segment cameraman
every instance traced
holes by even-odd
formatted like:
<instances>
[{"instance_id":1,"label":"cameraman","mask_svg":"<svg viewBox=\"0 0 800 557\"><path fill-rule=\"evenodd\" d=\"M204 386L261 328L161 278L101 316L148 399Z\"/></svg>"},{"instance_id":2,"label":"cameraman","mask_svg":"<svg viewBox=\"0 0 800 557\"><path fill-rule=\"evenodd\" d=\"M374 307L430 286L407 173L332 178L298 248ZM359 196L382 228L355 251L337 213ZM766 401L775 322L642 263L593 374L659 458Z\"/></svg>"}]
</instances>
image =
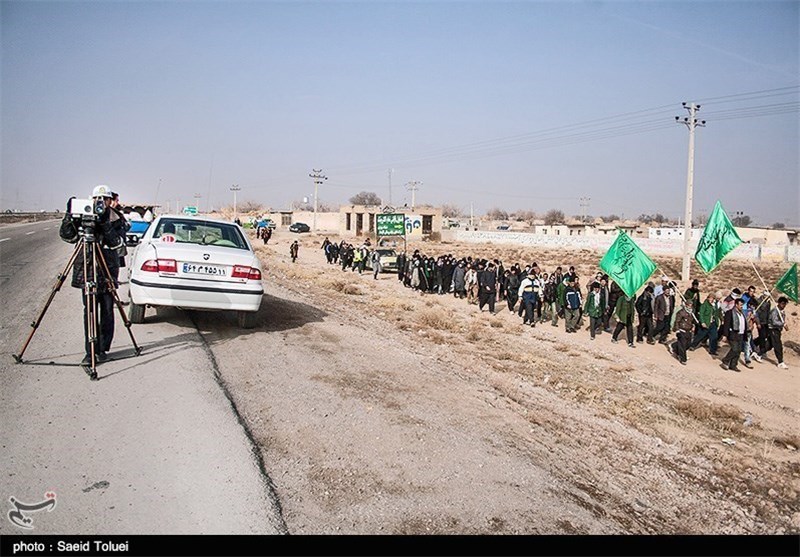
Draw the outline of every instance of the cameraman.
<instances>
[{"instance_id":1,"label":"cameraman","mask_svg":"<svg viewBox=\"0 0 800 557\"><path fill-rule=\"evenodd\" d=\"M121 246L117 249L119 261L119 268L126 268L125 257L128 254L125 240L130 229L131 225L121 208L119 200L119 194L112 190L112 199L110 205L110 221L116 233L122 240ZM118 271L116 276L114 277L117 288L119 286Z\"/></svg>"},{"instance_id":2,"label":"cameraman","mask_svg":"<svg viewBox=\"0 0 800 557\"><path fill-rule=\"evenodd\" d=\"M115 283L119 272L118 248L124 244L124 236L119 235L117 226L112 221L111 201L113 196L110 187L100 184L92 192L94 215L79 218L72 215L70 206L72 199L68 202L67 213L62 221L60 232L61 239L69 243L78 243L82 234L89 235L93 232L94 246L86 245L87 250L97 246L101 249L112 279ZM100 259L100 253L97 253L97 269L93 268L92 260L86 261L88 277L84 276L84 263L83 250L79 250L73 265L72 287L81 288L84 310L85 356L81 364L91 364L91 353L88 323L87 293L85 288L87 277L90 282L96 282L97 288L96 302L97 304L95 329L97 333L97 341L95 349L97 363L105 361L113 339L114 329L114 297Z\"/></svg>"}]
</instances>

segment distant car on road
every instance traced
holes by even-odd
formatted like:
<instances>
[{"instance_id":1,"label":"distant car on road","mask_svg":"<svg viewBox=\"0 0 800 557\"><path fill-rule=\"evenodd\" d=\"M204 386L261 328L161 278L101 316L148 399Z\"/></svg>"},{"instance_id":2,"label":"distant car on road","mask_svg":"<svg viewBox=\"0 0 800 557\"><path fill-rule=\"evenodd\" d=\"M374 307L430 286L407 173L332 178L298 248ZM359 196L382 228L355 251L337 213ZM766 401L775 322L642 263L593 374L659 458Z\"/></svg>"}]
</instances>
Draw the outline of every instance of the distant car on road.
<instances>
[{"instance_id":1,"label":"distant car on road","mask_svg":"<svg viewBox=\"0 0 800 557\"><path fill-rule=\"evenodd\" d=\"M134 252L130 266L130 296L129 319L134 323L144 323L146 307L168 306L189 309L238 311L239 327L252 329L256 324L256 313L260 307L263 295L261 264L246 236L238 225L223 220L172 215L158 216L145 233Z\"/></svg>"},{"instance_id":2,"label":"distant car on road","mask_svg":"<svg viewBox=\"0 0 800 557\"><path fill-rule=\"evenodd\" d=\"M396 250L389 248L375 248L380 257L381 267L382 272L397 271L398 267L397 260L397 254ZM366 268L373 269L372 256L371 252L367 259Z\"/></svg>"},{"instance_id":3,"label":"distant car on road","mask_svg":"<svg viewBox=\"0 0 800 557\"><path fill-rule=\"evenodd\" d=\"M509 228L511 228L509 224L500 224L502 225L498 225L496 229L502 231L506 231L511 229Z\"/></svg>"},{"instance_id":4,"label":"distant car on road","mask_svg":"<svg viewBox=\"0 0 800 557\"><path fill-rule=\"evenodd\" d=\"M306 223L298 222L293 224L289 227L289 231L292 232L299 233L310 232L310 228Z\"/></svg>"}]
</instances>

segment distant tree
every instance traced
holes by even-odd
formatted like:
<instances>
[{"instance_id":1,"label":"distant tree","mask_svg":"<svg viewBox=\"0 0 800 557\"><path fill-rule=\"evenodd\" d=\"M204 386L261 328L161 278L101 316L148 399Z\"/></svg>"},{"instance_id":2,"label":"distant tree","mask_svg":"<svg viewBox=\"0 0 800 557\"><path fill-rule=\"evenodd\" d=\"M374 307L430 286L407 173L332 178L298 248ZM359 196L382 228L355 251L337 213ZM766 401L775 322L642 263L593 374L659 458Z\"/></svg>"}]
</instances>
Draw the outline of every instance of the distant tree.
<instances>
[{"instance_id":1,"label":"distant tree","mask_svg":"<svg viewBox=\"0 0 800 557\"><path fill-rule=\"evenodd\" d=\"M498 208L495 207L488 210L486 214L486 217L491 220L508 220L508 213Z\"/></svg>"},{"instance_id":2,"label":"distant tree","mask_svg":"<svg viewBox=\"0 0 800 557\"><path fill-rule=\"evenodd\" d=\"M563 211L552 209L545 214L543 218L545 225L561 224L565 222L565 216Z\"/></svg>"},{"instance_id":3,"label":"distant tree","mask_svg":"<svg viewBox=\"0 0 800 557\"><path fill-rule=\"evenodd\" d=\"M451 204L443 204L441 207L442 212L442 216L446 218L457 218L462 216L463 214L462 210L458 206Z\"/></svg>"},{"instance_id":4,"label":"distant tree","mask_svg":"<svg viewBox=\"0 0 800 557\"><path fill-rule=\"evenodd\" d=\"M329 204L321 202L319 203L318 204L318 212L338 212L339 210L339 205ZM312 209L313 211L313 206Z\"/></svg>"},{"instance_id":5,"label":"distant tree","mask_svg":"<svg viewBox=\"0 0 800 557\"><path fill-rule=\"evenodd\" d=\"M237 204L237 212L245 213L258 212L263 212L264 208L265 207L261 204L253 201L247 200L241 203Z\"/></svg>"},{"instance_id":6,"label":"distant tree","mask_svg":"<svg viewBox=\"0 0 800 557\"><path fill-rule=\"evenodd\" d=\"M785 228L785 224L782 222L777 222L772 224L772 228L775 229L783 229Z\"/></svg>"},{"instance_id":7,"label":"distant tree","mask_svg":"<svg viewBox=\"0 0 800 557\"><path fill-rule=\"evenodd\" d=\"M747 215L742 214L738 215L732 219L732 225L740 227L746 227L750 225L752 221L751 217Z\"/></svg>"},{"instance_id":8,"label":"distant tree","mask_svg":"<svg viewBox=\"0 0 800 557\"><path fill-rule=\"evenodd\" d=\"M692 222L693 226L703 226L707 223L708 217L706 214L701 213L693 218Z\"/></svg>"},{"instance_id":9,"label":"distant tree","mask_svg":"<svg viewBox=\"0 0 800 557\"><path fill-rule=\"evenodd\" d=\"M637 220L643 223L652 223L663 224L669 220L661 214L657 213L653 215L647 214L640 214Z\"/></svg>"},{"instance_id":10,"label":"distant tree","mask_svg":"<svg viewBox=\"0 0 800 557\"><path fill-rule=\"evenodd\" d=\"M382 202L379 196L373 192L369 192L363 191L351 197L349 200L352 205L381 205Z\"/></svg>"},{"instance_id":11,"label":"distant tree","mask_svg":"<svg viewBox=\"0 0 800 557\"><path fill-rule=\"evenodd\" d=\"M615 214L612 214L608 215L599 217L603 220L604 223L608 223L615 222L620 220L619 216Z\"/></svg>"},{"instance_id":12,"label":"distant tree","mask_svg":"<svg viewBox=\"0 0 800 557\"><path fill-rule=\"evenodd\" d=\"M508 215L512 218L519 222L530 222L536 219L536 213L530 210L518 210Z\"/></svg>"}]
</instances>

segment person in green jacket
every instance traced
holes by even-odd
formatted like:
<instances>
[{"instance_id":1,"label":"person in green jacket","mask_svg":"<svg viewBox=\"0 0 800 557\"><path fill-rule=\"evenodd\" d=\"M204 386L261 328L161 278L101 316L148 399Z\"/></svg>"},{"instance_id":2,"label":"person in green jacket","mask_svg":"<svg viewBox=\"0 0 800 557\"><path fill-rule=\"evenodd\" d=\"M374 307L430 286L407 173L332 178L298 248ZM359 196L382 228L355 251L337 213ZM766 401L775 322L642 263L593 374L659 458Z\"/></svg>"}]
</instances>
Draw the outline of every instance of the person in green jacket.
<instances>
[{"instance_id":1,"label":"person in green jacket","mask_svg":"<svg viewBox=\"0 0 800 557\"><path fill-rule=\"evenodd\" d=\"M602 317L605 311L605 301L601 293L601 284L598 282L593 282L591 291L587 297L584 308L584 313L589 316L591 340L595 339L596 330L601 326L602 321Z\"/></svg>"},{"instance_id":2,"label":"person in green jacket","mask_svg":"<svg viewBox=\"0 0 800 557\"><path fill-rule=\"evenodd\" d=\"M718 347L718 331L721 318L721 311L718 306L715 294L709 293L706 300L699 306L697 330L688 349L693 351L697 349L704 340L708 339L709 354L716 355Z\"/></svg>"},{"instance_id":3,"label":"person in green jacket","mask_svg":"<svg viewBox=\"0 0 800 557\"><path fill-rule=\"evenodd\" d=\"M615 309L615 316L617 320L617 324L612 336L612 343L618 343L617 337L624 327L625 328L629 347L635 348L633 340L633 323L635 311L634 307L636 296L631 296L623 295L618 298Z\"/></svg>"},{"instance_id":4,"label":"person in green jacket","mask_svg":"<svg viewBox=\"0 0 800 557\"><path fill-rule=\"evenodd\" d=\"M567 283L568 279L566 275L558 284L556 290L557 308L557 312L554 312L553 319L551 326L557 326L558 316L564 316L564 309L566 301L566 297Z\"/></svg>"}]
</instances>

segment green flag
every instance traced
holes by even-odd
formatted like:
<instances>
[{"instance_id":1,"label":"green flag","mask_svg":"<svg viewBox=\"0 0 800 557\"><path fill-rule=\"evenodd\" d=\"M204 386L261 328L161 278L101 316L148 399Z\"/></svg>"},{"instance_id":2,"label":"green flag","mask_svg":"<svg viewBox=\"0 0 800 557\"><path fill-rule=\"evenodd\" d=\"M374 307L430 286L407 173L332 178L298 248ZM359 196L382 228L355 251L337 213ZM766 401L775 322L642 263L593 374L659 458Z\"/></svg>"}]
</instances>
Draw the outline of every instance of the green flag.
<instances>
[{"instance_id":1,"label":"green flag","mask_svg":"<svg viewBox=\"0 0 800 557\"><path fill-rule=\"evenodd\" d=\"M795 263L782 277L776 284L776 289L786 295L790 299L796 303L798 303L798 282L797 263Z\"/></svg>"},{"instance_id":2,"label":"green flag","mask_svg":"<svg viewBox=\"0 0 800 557\"><path fill-rule=\"evenodd\" d=\"M617 283L627 296L633 296L636 292L649 278L656 269L656 265L623 230L619 229L617 238L600 262L600 267Z\"/></svg>"},{"instance_id":3,"label":"green flag","mask_svg":"<svg viewBox=\"0 0 800 557\"><path fill-rule=\"evenodd\" d=\"M709 273L715 269L728 253L740 245L742 241L718 200L707 222L697 248L695 255L696 260L705 273Z\"/></svg>"}]
</instances>

